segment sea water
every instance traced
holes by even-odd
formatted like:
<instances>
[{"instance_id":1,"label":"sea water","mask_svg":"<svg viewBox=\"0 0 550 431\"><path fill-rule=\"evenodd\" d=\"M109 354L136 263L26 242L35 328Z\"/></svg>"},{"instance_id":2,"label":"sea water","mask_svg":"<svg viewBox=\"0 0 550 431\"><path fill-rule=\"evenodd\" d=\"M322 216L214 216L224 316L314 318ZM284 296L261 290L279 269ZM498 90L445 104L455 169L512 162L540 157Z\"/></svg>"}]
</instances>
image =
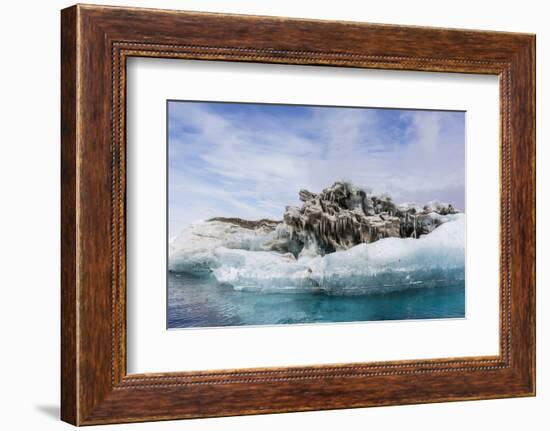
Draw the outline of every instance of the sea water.
<instances>
[{"instance_id":1,"label":"sea water","mask_svg":"<svg viewBox=\"0 0 550 431\"><path fill-rule=\"evenodd\" d=\"M396 291L354 295L343 295L320 291L294 290L261 291L249 290L237 290L227 284L221 283L212 276L198 276L185 273L176 273L168 272L168 313L167 328L216 327L251 325L268 325L355 322L390 320L452 318L465 318L465 280L443 281L423 287L421 283Z\"/></svg>"}]
</instances>

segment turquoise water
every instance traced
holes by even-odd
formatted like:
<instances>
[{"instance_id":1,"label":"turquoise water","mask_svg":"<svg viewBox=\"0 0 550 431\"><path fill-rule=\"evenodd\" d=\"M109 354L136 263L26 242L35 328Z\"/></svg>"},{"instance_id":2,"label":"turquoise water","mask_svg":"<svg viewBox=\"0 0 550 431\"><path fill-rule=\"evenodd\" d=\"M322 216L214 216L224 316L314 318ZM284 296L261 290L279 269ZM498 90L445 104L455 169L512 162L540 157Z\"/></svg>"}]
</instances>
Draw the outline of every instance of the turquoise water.
<instances>
[{"instance_id":1,"label":"turquoise water","mask_svg":"<svg viewBox=\"0 0 550 431\"><path fill-rule=\"evenodd\" d=\"M295 291L273 292L238 291L230 287L219 284L213 277L198 277L182 273L168 273L168 328L215 327L249 325L263 325L345 322L416 319L451 318L460 318L465 316L465 289L464 280L430 287L417 287L395 292L360 295L332 295L320 292L301 292Z\"/></svg>"}]
</instances>

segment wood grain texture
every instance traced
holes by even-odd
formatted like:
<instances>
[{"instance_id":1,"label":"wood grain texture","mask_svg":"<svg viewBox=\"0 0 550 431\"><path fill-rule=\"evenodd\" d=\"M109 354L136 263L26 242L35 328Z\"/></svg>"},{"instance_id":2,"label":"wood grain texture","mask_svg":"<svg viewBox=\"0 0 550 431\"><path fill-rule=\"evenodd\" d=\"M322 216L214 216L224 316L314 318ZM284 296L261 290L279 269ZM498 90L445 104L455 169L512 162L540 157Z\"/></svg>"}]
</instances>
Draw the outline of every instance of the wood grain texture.
<instances>
[{"instance_id":1,"label":"wood grain texture","mask_svg":"<svg viewBox=\"0 0 550 431\"><path fill-rule=\"evenodd\" d=\"M62 315L61 328L61 417L66 421L73 423L77 422L78 413L77 376L78 372L77 355L77 336L76 255L76 215L77 209L76 198L76 75L77 54L76 49L76 9L72 8L62 14L61 31L61 185L61 253L62 257L61 276L61 311Z\"/></svg>"},{"instance_id":2,"label":"wood grain texture","mask_svg":"<svg viewBox=\"0 0 550 431\"><path fill-rule=\"evenodd\" d=\"M62 419L75 425L372 406L535 395L535 182L534 101L535 39L534 35L307 20L79 5L62 10ZM501 211L500 354L495 357L442 358L429 360L256 369L126 375L125 327L126 270L125 251L126 58L132 56L370 68L494 74L500 76L501 134Z\"/></svg>"}]
</instances>

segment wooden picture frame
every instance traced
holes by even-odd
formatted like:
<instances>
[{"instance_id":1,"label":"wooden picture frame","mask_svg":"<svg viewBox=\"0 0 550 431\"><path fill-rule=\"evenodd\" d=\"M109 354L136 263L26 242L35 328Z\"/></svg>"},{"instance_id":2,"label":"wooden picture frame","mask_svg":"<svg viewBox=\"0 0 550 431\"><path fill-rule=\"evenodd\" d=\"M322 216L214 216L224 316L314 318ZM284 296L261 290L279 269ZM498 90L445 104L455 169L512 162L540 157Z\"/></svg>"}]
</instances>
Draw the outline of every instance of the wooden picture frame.
<instances>
[{"instance_id":1,"label":"wooden picture frame","mask_svg":"<svg viewBox=\"0 0 550 431\"><path fill-rule=\"evenodd\" d=\"M78 5L62 10L61 43L62 232L61 419L75 425L82 425L361 407L526 396L535 395L535 36L527 34L384 25L112 7ZM297 367L128 375L126 371L125 198L125 64L130 56L331 66L401 70L453 72L499 75L500 81L501 178L500 255L500 355L492 357L469 357Z\"/></svg>"}]
</instances>

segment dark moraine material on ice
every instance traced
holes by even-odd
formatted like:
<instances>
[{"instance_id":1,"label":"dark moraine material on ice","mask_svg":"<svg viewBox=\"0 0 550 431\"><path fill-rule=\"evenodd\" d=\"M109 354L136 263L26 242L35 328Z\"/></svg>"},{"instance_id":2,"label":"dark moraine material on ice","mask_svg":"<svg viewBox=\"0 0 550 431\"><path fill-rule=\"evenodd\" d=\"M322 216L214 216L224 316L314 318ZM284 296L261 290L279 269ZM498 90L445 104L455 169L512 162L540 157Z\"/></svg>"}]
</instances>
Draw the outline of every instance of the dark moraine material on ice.
<instances>
[{"instance_id":1,"label":"dark moraine material on ice","mask_svg":"<svg viewBox=\"0 0 550 431\"><path fill-rule=\"evenodd\" d=\"M289 227L287 238L280 238L274 245L273 250L293 253L296 257L304 247L309 247L314 244L317 249L317 253L321 255L347 249L362 243L371 243L383 238L393 237L402 238L410 237L417 238L421 235L429 233L445 221L444 215L459 213L452 205L433 202L421 208L414 205L395 206L389 194L375 195L347 182L337 182L320 193L313 193L307 190L301 190L298 195L303 203L301 207L287 206L284 216L284 224Z\"/></svg>"},{"instance_id":2,"label":"dark moraine material on ice","mask_svg":"<svg viewBox=\"0 0 550 431\"><path fill-rule=\"evenodd\" d=\"M209 222L217 222L230 223L238 226L245 229L263 229L269 231L274 230L283 221L277 221L268 219L252 220L246 220L241 218L235 217L216 217L206 220Z\"/></svg>"}]
</instances>

